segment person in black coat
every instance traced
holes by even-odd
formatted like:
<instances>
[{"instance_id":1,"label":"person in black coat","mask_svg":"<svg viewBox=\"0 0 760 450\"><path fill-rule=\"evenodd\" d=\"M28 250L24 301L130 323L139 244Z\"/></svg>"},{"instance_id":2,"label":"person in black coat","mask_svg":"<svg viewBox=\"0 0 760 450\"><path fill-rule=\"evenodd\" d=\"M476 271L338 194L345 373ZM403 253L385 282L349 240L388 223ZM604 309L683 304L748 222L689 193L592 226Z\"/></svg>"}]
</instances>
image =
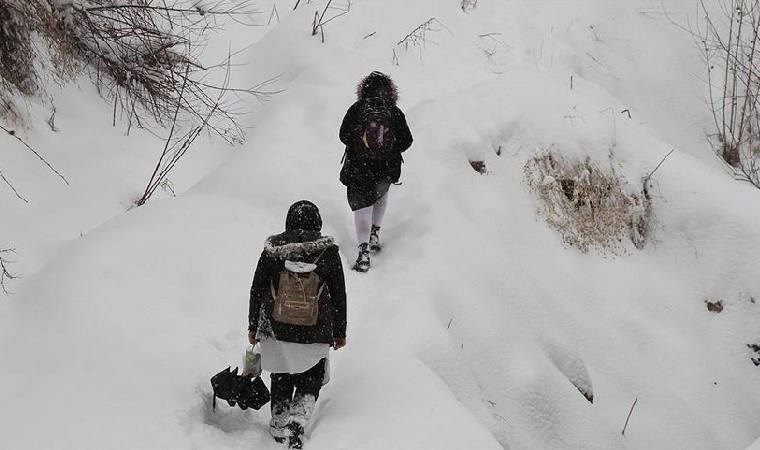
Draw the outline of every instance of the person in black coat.
<instances>
[{"instance_id":1,"label":"person in black coat","mask_svg":"<svg viewBox=\"0 0 760 450\"><path fill-rule=\"evenodd\" d=\"M322 386L329 375L329 347L338 350L346 345L347 308L344 277L339 249L332 237L321 235L322 221L317 206L305 199L293 204L288 210L284 232L268 238L257 265L250 292L248 323L249 340L251 344L260 343L261 369L271 373L271 412L270 433L279 443L289 439L290 448L301 448L301 439L310 420ZM294 268L307 271L318 274L319 279L317 316L315 325L296 325L278 321L273 313L275 298L280 292L281 274Z\"/></svg>"},{"instance_id":2,"label":"person in black coat","mask_svg":"<svg viewBox=\"0 0 760 450\"><path fill-rule=\"evenodd\" d=\"M388 193L390 185L398 182L401 174L402 154L411 146L413 139L403 112L397 106L398 95L396 86L389 76L375 70L361 81L357 89L357 100L348 110L343 120L339 133L340 139L346 146L343 166L340 175L340 180L347 188L348 203L354 215L357 237L359 244L359 255L353 269L364 272L370 268L370 251L380 251L379 232L388 203ZM367 109L381 110L380 114L387 117L391 130L387 135L391 136L388 151L382 153L382 157L373 157L368 154L366 136L361 135Z\"/></svg>"}]
</instances>

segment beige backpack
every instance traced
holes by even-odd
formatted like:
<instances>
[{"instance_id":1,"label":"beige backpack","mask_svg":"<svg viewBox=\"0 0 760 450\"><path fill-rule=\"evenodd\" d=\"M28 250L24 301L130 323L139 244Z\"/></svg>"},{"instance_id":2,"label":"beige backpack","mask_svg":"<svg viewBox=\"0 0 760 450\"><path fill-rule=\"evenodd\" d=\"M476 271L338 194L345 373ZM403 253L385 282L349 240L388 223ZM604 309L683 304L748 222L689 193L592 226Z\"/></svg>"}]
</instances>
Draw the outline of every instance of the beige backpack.
<instances>
[{"instance_id":1,"label":"beige backpack","mask_svg":"<svg viewBox=\"0 0 760 450\"><path fill-rule=\"evenodd\" d=\"M313 271L317 268L316 263L321 257L321 253L314 263L293 262L289 260L285 261L285 270L279 273L279 282L277 291L275 291L273 279L270 287L274 301L273 314L273 319L278 322L287 324L305 326L312 326L317 323L319 314L319 300L324 286L318 274Z\"/></svg>"}]
</instances>

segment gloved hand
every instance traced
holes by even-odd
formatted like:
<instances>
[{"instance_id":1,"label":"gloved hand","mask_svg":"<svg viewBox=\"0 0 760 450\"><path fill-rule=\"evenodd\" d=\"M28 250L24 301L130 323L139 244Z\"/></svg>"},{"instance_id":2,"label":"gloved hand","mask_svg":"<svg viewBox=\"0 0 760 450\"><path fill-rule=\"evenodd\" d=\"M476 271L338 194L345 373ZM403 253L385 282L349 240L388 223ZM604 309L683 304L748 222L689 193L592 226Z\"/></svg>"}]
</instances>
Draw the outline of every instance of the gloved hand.
<instances>
[{"instance_id":1,"label":"gloved hand","mask_svg":"<svg viewBox=\"0 0 760 450\"><path fill-rule=\"evenodd\" d=\"M334 337L332 347L334 350L338 350L346 346L346 337Z\"/></svg>"}]
</instances>

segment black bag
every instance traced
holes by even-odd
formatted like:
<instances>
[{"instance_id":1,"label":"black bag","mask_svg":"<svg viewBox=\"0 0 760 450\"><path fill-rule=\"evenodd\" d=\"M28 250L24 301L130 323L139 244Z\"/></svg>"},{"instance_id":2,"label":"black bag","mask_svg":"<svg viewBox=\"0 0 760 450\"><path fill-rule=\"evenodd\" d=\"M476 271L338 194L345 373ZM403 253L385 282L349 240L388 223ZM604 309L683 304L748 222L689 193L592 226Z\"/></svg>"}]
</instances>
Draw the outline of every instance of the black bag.
<instances>
[{"instance_id":1,"label":"black bag","mask_svg":"<svg viewBox=\"0 0 760 450\"><path fill-rule=\"evenodd\" d=\"M392 108L387 101L380 98L369 98L361 101L359 106L358 121L358 127L354 132L363 156L373 159L386 159L391 153L394 147L395 140L393 123Z\"/></svg>"},{"instance_id":2,"label":"black bag","mask_svg":"<svg viewBox=\"0 0 760 450\"><path fill-rule=\"evenodd\" d=\"M216 409L216 399L217 397L227 401L230 406L237 406L244 410L251 408L258 410L263 406L270 401L270 393L260 376L251 381L250 377L238 375L238 370L237 366L232 372L229 367L214 375L211 379L211 383L213 391L213 408Z\"/></svg>"}]
</instances>

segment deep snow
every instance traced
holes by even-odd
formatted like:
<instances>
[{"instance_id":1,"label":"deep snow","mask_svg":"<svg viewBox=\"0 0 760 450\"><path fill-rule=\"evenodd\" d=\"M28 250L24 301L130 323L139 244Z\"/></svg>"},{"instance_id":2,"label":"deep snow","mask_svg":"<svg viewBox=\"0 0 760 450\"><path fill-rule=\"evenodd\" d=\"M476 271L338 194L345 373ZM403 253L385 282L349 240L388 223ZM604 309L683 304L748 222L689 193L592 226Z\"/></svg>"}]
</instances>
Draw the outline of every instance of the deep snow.
<instances>
[{"instance_id":1,"label":"deep snow","mask_svg":"<svg viewBox=\"0 0 760 450\"><path fill-rule=\"evenodd\" d=\"M711 156L703 137L710 122L702 105L699 58L692 42L663 15L662 6L682 20L694 10L686 1L482 1L471 13L462 13L456 1L364 0L325 27L325 44L309 34L317 1L288 14L290 2L277 1L282 22L265 29L232 31L236 45L258 40L242 57L250 63L234 75L242 86L275 76L286 91L264 104L251 103L249 143L232 151L215 142L202 142L176 172L179 195L124 212L141 189L159 142L148 136L124 136L100 117L108 110L86 85L62 93L58 115L62 131L54 135L40 125L29 133L73 183L68 189L4 145L4 167L22 180L32 203L26 206L0 196L4 219L0 236L16 243L24 279L13 286L18 293L0 302L0 402L0 442L3 448L277 448L266 434L267 411L210 410L208 377L239 359L244 346L247 290L264 237L281 229L289 203L305 197L320 205L326 228L341 244L346 267L355 255L351 217L337 175L342 149L336 133L358 78L372 69L386 70L396 79L415 143L405 158L403 185L392 189L382 252L367 275L348 272L349 347L334 354L332 379L321 398L307 448L718 449L745 449L760 436L760 378L746 345L760 340L760 287L760 217L756 191L731 179ZM673 147L677 150L655 174L655 236L644 250L615 258L568 249L536 213L536 202L522 179L526 160L546 147L614 169L634 188ZM393 62L393 44L431 16L446 26L429 33L426 47L396 48L398 66ZM708 312L703 301L722 298L725 308L720 315ZM468 158L485 160L489 174L482 176L470 169ZM639 398L624 438L620 432L633 399ZM589 403L570 381L594 390L594 404Z\"/></svg>"}]
</instances>

